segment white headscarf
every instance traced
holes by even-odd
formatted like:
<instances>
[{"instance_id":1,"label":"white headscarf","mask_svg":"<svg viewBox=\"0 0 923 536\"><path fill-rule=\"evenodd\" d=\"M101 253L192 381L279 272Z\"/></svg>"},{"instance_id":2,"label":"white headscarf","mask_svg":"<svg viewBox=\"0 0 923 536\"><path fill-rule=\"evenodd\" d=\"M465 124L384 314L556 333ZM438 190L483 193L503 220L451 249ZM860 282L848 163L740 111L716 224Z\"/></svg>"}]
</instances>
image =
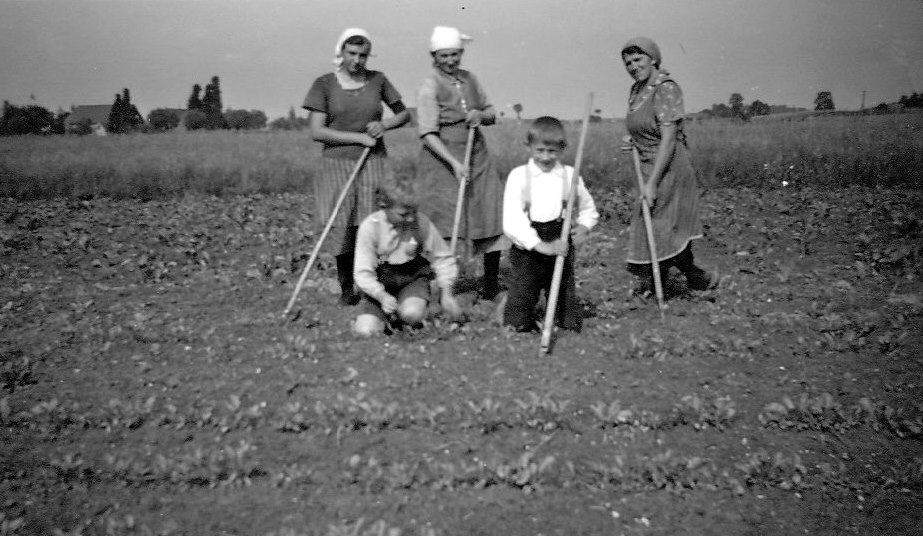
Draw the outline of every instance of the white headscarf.
<instances>
[{"instance_id":1,"label":"white headscarf","mask_svg":"<svg viewBox=\"0 0 923 536\"><path fill-rule=\"evenodd\" d=\"M371 38L366 30L359 28L348 28L340 36L337 41L335 49L335 55L333 63L339 66L342 62L342 57L341 55L344 42L351 37L356 36L360 36L366 38L371 44Z\"/></svg>"},{"instance_id":2,"label":"white headscarf","mask_svg":"<svg viewBox=\"0 0 923 536\"><path fill-rule=\"evenodd\" d=\"M470 36L461 33L456 27L436 26L434 29L430 39L430 52L434 52L438 50L447 49L464 49L464 44L473 40Z\"/></svg>"}]
</instances>

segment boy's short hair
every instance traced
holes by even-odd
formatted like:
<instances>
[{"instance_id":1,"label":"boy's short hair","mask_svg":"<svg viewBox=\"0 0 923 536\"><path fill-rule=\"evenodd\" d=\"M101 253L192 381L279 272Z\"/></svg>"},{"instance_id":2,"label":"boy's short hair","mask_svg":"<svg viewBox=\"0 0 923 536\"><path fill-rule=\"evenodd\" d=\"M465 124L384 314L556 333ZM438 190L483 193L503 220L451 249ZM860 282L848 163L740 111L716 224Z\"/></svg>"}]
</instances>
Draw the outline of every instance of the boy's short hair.
<instances>
[{"instance_id":1,"label":"boy's short hair","mask_svg":"<svg viewBox=\"0 0 923 536\"><path fill-rule=\"evenodd\" d=\"M387 172L383 178L379 186L379 196L382 207L387 208L396 205L402 205L408 207L417 207L419 203L419 199L415 182L413 177L407 173L403 173Z\"/></svg>"},{"instance_id":2,"label":"boy's short hair","mask_svg":"<svg viewBox=\"0 0 923 536\"><path fill-rule=\"evenodd\" d=\"M531 124L528 130L526 140L528 145L538 142L550 145L556 145L562 149L566 148L566 133L561 121L554 117L548 116L543 116L535 119Z\"/></svg>"}]
</instances>

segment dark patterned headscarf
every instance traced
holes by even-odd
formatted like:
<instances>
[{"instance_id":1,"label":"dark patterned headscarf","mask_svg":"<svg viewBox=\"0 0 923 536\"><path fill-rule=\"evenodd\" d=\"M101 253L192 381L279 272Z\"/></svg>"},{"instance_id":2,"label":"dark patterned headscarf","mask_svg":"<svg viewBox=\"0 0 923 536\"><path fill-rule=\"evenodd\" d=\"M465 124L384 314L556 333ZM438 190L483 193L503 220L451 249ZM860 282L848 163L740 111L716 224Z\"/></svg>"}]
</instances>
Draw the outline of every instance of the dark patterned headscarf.
<instances>
[{"instance_id":1,"label":"dark patterned headscarf","mask_svg":"<svg viewBox=\"0 0 923 536\"><path fill-rule=\"evenodd\" d=\"M651 57L654 67L659 69L662 57L659 47L652 39L645 37L636 37L629 40L622 48L623 55L627 49L637 48L650 57Z\"/></svg>"}]
</instances>

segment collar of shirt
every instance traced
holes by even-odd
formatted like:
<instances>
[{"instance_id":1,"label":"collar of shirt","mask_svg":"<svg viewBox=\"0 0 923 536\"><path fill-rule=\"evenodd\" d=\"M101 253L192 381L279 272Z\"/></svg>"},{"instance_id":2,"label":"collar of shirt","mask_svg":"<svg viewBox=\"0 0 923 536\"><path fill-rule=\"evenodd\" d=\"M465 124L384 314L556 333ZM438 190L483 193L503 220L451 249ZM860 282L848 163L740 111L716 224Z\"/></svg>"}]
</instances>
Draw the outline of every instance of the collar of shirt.
<instances>
[{"instance_id":1,"label":"collar of shirt","mask_svg":"<svg viewBox=\"0 0 923 536\"><path fill-rule=\"evenodd\" d=\"M565 176L565 170L564 166L560 161L556 162L554 167L548 172L543 171L535 162L533 158L530 158L527 164L529 168L528 171L533 178L543 174L550 174L563 179Z\"/></svg>"},{"instance_id":2,"label":"collar of shirt","mask_svg":"<svg viewBox=\"0 0 923 536\"><path fill-rule=\"evenodd\" d=\"M462 71L460 69L457 75L453 76L446 73L437 67L433 67L434 70L437 76L444 79L450 83L467 84L467 79L461 76Z\"/></svg>"}]
</instances>

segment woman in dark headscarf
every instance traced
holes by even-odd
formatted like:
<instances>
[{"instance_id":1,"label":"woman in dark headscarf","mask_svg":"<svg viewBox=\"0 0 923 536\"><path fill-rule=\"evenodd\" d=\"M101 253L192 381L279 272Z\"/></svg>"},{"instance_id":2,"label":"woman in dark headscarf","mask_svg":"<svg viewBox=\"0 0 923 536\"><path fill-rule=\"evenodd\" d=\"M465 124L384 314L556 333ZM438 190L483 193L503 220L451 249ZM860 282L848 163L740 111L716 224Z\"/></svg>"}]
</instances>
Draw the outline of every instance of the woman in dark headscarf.
<instances>
[{"instance_id":1,"label":"woman in dark headscarf","mask_svg":"<svg viewBox=\"0 0 923 536\"><path fill-rule=\"evenodd\" d=\"M402 126L410 119L399 93L381 72L365 69L371 50L371 39L366 31L352 27L341 34L335 47L336 70L316 79L305 99L303 108L310 110L310 123L313 139L323 144L322 170L314 183L317 219L322 225L328 222L336 202L364 149L371 148L370 153L337 215L326 246L333 248L341 291L340 303L345 306L359 303L359 295L354 287L353 271L356 231L360 222L367 216L378 209L377 187L385 172L386 151L383 139L384 131ZM383 120L382 104L387 105L395 115Z\"/></svg>"},{"instance_id":2,"label":"woman in dark headscarf","mask_svg":"<svg viewBox=\"0 0 923 536\"><path fill-rule=\"evenodd\" d=\"M665 279L672 265L685 274L688 288L695 290L715 289L719 281L718 271L707 272L694 264L691 241L703 236L698 214L699 197L695 172L691 164L683 125L684 109L682 91L666 70L661 69L661 54L658 46L650 38L638 37L627 41L622 50L622 58L627 72L634 80L630 93L626 124L634 145L640 153L643 184L641 193L651 206L652 224L661 276ZM650 251L646 239L646 232L639 200L634 207L630 229L628 260L628 271L640 279L639 293L650 292L653 287L653 274Z\"/></svg>"}]
</instances>

